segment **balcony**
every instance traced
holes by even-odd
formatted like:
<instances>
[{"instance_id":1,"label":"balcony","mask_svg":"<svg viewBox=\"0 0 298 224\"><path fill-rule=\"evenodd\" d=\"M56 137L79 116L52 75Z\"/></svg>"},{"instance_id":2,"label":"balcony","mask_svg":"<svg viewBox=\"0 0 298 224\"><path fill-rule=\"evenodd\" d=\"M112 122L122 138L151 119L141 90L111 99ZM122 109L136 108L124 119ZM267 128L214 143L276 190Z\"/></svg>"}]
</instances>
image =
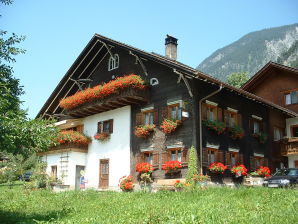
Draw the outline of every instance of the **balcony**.
<instances>
[{"instance_id":1,"label":"balcony","mask_svg":"<svg viewBox=\"0 0 298 224\"><path fill-rule=\"evenodd\" d=\"M135 104L141 104L149 101L148 100L149 93L148 89L144 90L130 88L122 91L117 94L114 94L109 96L102 99L98 99L81 105L80 106L73 109L67 110L66 111L67 114L73 117L80 118L88 116L107 111L119 108L125 106Z\"/></svg>"},{"instance_id":2,"label":"balcony","mask_svg":"<svg viewBox=\"0 0 298 224\"><path fill-rule=\"evenodd\" d=\"M298 155L298 138L292 137L294 138L291 138L283 139L281 143L281 154L284 156L294 155Z\"/></svg>"}]
</instances>

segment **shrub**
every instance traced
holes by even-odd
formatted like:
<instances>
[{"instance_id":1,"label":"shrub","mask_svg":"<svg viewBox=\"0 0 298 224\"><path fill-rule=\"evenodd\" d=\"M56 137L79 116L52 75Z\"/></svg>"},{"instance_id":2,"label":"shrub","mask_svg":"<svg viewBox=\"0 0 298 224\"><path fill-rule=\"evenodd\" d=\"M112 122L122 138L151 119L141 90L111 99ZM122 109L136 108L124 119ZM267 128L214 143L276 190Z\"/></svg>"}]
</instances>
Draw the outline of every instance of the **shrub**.
<instances>
[{"instance_id":1,"label":"shrub","mask_svg":"<svg viewBox=\"0 0 298 224\"><path fill-rule=\"evenodd\" d=\"M134 187L133 181L133 177L131 176L124 176L120 178L119 183L120 189L125 192L133 191Z\"/></svg>"},{"instance_id":2,"label":"shrub","mask_svg":"<svg viewBox=\"0 0 298 224\"><path fill-rule=\"evenodd\" d=\"M116 79L109 82L105 84L96 86L92 88L88 88L82 91L80 91L71 96L65 98L61 100L59 104L63 109L67 109L68 110L73 109L85 103L104 98L113 94L117 93L121 90L132 88L137 89L141 89L141 90L145 89L145 87L144 82L140 76L133 74L125 76L116 78Z\"/></svg>"},{"instance_id":3,"label":"shrub","mask_svg":"<svg viewBox=\"0 0 298 224\"><path fill-rule=\"evenodd\" d=\"M231 172L237 176L239 177L242 176L246 176L248 175L247 171L248 172L247 168L243 165L242 164L240 165L236 165L232 167Z\"/></svg>"},{"instance_id":4,"label":"shrub","mask_svg":"<svg viewBox=\"0 0 298 224\"><path fill-rule=\"evenodd\" d=\"M166 173L168 173L179 170L181 167L182 169L182 163L179 161L167 161L167 163L166 161L164 165L163 163L162 169L166 171Z\"/></svg>"},{"instance_id":5,"label":"shrub","mask_svg":"<svg viewBox=\"0 0 298 224\"><path fill-rule=\"evenodd\" d=\"M212 120L207 120L205 121L204 122L205 126L206 125L209 130L213 130L214 131L218 134L222 134L225 131L226 127L225 123L221 122L222 121Z\"/></svg>"},{"instance_id":6,"label":"shrub","mask_svg":"<svg viewBox=\"0 0 298 224\"><path fill-rule=\"evenodd\" d=\"M221 173L223 174L224 172L227 168L228 167L223 164L219 162L215 162L211 164L210 164L208 168L211 172L217 173Z\"/></svg>"},{"instance_id":7,"label":"shrub","mask_svg":"<svg viewBox=\"0 0 298 224\"><path fill-rule=\"evenodd\" d=\"M57 140L58 144L71 144L69 143L80 145L88 145L91 141L91 139L83 134L79 132L70 130L68 131L61 131L58 135Z\"/></svg>"},{"instance_id":8,"label":"shrub","mask_svg":"<svg viewBox=\"0 0 298 224\"><path fill-rule=\"evenodd\" d=\"M161 127L163 132L167 134L169 134L173 132L177 129L178 126L182 124L182 121L178 120L174 121L169 119L164 119L160 127Z\"/></svg>"},{"instance_id":9,"label":"shrub","mask_svg":"<svg viewBox=\"0 0 298 224\"><path fill-rule=\"evenodd\" d=\"M149 137L150 133L154 131L155 125L141 125L143 126L139 126L135 127L135 131L134 134L138 137L142 138L146 138Z\"/></svg>"},{"instance_id":10,"label":"shrub","mask_svg":"<svg viewBox=\"0 0 298 224\"><path fill-rule=\"evenodd\" d=\"M193 178L194 178L194 176L198 175L197 160L197 155L196 150L193 145L190 149L189 154L188 171L187 169L186 182L189 183L194 184L196 183Z\"/></svg>"}]
</instances>

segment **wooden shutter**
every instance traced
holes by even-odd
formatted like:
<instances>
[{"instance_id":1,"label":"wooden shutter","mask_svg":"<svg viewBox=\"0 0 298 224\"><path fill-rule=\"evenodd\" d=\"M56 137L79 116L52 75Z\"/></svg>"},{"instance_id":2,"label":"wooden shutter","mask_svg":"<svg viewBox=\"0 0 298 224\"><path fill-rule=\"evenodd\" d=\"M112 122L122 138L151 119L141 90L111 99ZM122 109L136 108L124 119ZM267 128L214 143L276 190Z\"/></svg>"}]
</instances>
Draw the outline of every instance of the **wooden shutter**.
<instances>
[{"instance_id":1,"label":"wooden shutter","mask_svg":"<svg viewBox=\"0 0 298 224\"><path fill-rule=\"evenodd\" d=\"M207 120L207 107L206 103L202 103L202 111L201 109L202 115L202 120Z\"/></svg>"},{"instance_id":2,"label":"wooden shutter","mask_svg":"<svg viewBox=\"0 0 298 224\"><path fill-rule=\"evenodd\" d=\"M263 166L267 166L268 168L268 159L266 158L264 158Z\"/></svg>"},{"instance_id":3,"label":"wooden shutter","mask_svg":"<svg viewBox=\"0 0 298 224\"><path fill-rule=\"evenodd\" d=\"M208 150L205 148L203 148L203 156L202 160L203 158L202 162L203 166L207 167L209 165L208 162Z\"/></svg>"},{"instance_id":4,"label":"wooden shutter","mask_svg":"<svg viewBox=\"0 0 298 224\"><path fill-rule=\"evenodd\" d=\"M221 150L217 150L218 162L224 163L224 152Z\"/></svg>"},{"instance_id":5,"label":"wooden shutter","mask_svg":"<svg viewBox=\"0 0 298 224\"><path fill-rule=\"evenodd\" d=\"M244 164L244 158L243 154L239 153L239 160L241 164Z\"/></svg>"},{"instance_id":6,"label":"wooden shutter","mask_svg":"<svg viewBox=\"0 0 298 224\"><path fill-rule=\"evenodd\" d=\"M189 150L188 149L184 149L182 152L182 156L181 160L182 158L182 163L186 163L184 164L188 163L189 159Z\"/></svg>"},{"instance_id":7,"label":"wooden shutter","mask_svg":"<svg viewBox=\"0 0 298 224\"><path fill-rule=\"evenodd\" d=\"M170 110L169 109L168 107L163 107L162 110L162 118L165 119L169 118L169 114L168 114Z\"/></svg>"},{"instance_id":8,"label":"wooden shutter","mask_svg":"<svg viewBox=\"0 0 298 224\"><path fill-rule=\"evenodd\" d=\"M252 156L250 158L250 169L254 171L256 170L256 167L255 158L256 157Z\"/></svg>"},{"instance_id":9,"label":"wooden shutter","mask_svg":"<svg viewBox=\"0 0 298 224\"><path fill-rule=\"evenodd\" d=\"M161 153L162 157L162 164L163 164L168 161L170 160L170 151L164 151Z\"/></svg>"},{"instance_id":10,"label":"wooden shutter","mask_svg":"<svg viewBox=\"0 0 298 224\"><path fill-rule=\"evenodd\" d=\"M237 123L241 128L242 126L242 115L241 114L237 114Z\"/></svg>"},{"instance_id":11,"label":"wooden shutter","mask_svg":"<svg viewBox=\"0 0 298 224\"><path fill-rule=\"evenodd\" d=\"M109 133L113 133L113 119L112 119L108 121L109 123Z\"/></svg>"},{"instance_id":12,"label":"wooden shutter","mask_svg":"<svg viewBox=\"0 0 298 224\"><path fill-rule=\"evenodd\" d=\"M153 122L155 125L158 125L159 123L158 111L156 108L153 112L153 114L154 118L152 119L154 119Z\"/></svg>"},{"instance_id":13,"label":"wooden shutter","mask_svg":"<svg viewBox=\"0 0 298 224\"><path fill-rule=\"evenodd\" d=\"M240 158L239 153L235 153L235 158L236 164L234 165L239 165L240 163Z\"/></svg>"},{"instance_id":14,"label":"wooden shutter","mask_svg":"<svg viewBox=\"0 0 298 224\"><path fill-rule=\"evenodd\" d=\"M254 129L254 123L252 118L249 118L249 127L250 133L253 133Z\"/></svg>"},{"instance_id":15,"label":"wooden shutter","mask_svg":"<svg viewBox=\"0 0 298 224\"><path fill-rule=\"evenodd\" d=\"M226 110L224 110L224 122L228 128L229 125L229 120L228 111Z\"/></svg>"},{"instance_id":16,"label":"wooden shutter","mask_svg":"<svg viewBox=\"0 0 298 224\"><path fill-rule=\"evenodd\" d=\"M83 131L84 125L80 125L76 127L77 131L78 132L83 133Z\"/></svg>"},{"instance_id":17,"label":"wooden shutter","mask_svg":"<svg viewBox=\"0 0 298 224\"><path fill-rule=\"evenodd\" d=\"M140 112L141 113L137 113L136 116L136 126L138 126L143 124L142 117L142 113Z\"/></svg>"},{"instance_id":18,"label":"wooden shutter","mask_svg":"<svg viewBox=\"0 0 298 224\"><path fill-rule=\"evenodd\" d=\"M97 133L101 133L103 128L103 122L98 122L98 124Z\"/></svg>"},{"instance_id":19,"label":"wooden shutter","mask_svg":"<svg viewBox=\"0 0 298 224\"><path fill-rule=\"evenodd\" d=\"M260 131L263 132L264 132L265 128L265 123L262 121L260 121Z\"/></svg>"},{"instance_id":20,"label":"wooden shutter","mask_svg":"<svg viewBox=\"0 0 298 224\"><path fill-rule=\"evenodd\" d=\"M152 153L153 161L153 165L152 163L153 167L153 168L158 169L159 167L159 151L153 151Z\"/></svg>"},{"instance_id":21,"label":"wooden shutter","mask_svg":"<svg viewBox=\"0 0 298 224\"><path fill-rule=\"evenodd\" d=\"M231 168L231 164L232 166L231 161L231 153L230 152L226 152L225 157L226 164L224 164L228 166L228 168Z\"/></svg>"},{"instance_id":22,"label":"wooden shutter","mask_svg":"<svg viewBox=\"0 0 298 224\"><path fill-rule=\"evenodd\" d=\"M135 158L136 160L136 164L141 163L144 161L144 157L143 153L139 152L141 153L137 153Z\"/></svg>"},{"instance_id":23,"label":"wooden shutter","mask_svg":"<svg viewBox=\"0 0 298 224\"><path fill-rule=\"evenodd\" d=\"M222 121L222 108L219 108L218 106L217 111L217 119L218 121Z\"/></svg>"}]
</instances>

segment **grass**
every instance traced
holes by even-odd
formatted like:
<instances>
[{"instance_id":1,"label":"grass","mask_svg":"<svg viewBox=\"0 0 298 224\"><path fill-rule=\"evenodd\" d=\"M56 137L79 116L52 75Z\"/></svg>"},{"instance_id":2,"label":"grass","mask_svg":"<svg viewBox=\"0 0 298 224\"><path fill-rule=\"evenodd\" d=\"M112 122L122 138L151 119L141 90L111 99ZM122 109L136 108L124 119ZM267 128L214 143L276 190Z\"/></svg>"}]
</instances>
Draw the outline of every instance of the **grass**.
<instances>
[{"instance_id":1,"label":"grass","mask_svg":"<svg viewBox=\"0 0 298 224\"><path fill-rule=\"evenodd\" d=\"M298 223L298 191L291 189L243 188L238 189L220 188L211 188L203 190L198 190L194 192L179 192L135 193L98 192L89 190L82 192L75 191L59 193L54 193L46 190L26 191L18 186L10 190L6 187L0 186L0 223L93 223L153 223L238 223L268 223L272 224L277 223Z\"/></svg>"}]
</instances>

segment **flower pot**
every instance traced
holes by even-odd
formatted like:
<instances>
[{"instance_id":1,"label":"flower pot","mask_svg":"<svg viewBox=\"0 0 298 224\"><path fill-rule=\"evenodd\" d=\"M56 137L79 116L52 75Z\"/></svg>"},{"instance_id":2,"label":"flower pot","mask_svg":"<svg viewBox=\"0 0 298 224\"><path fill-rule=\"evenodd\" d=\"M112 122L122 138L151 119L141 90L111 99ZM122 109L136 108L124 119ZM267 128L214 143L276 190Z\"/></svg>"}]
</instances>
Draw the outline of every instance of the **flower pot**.
<instances>
[{"instance_id":1,"label":"flower pot","mask_svg":"<svg viewBox=\"0 0 298 224\"><path fill-rule=\"evenodd\" d=\"M240 176L234 175L232 178L233 182L236 187L240 187L242 184L244 180L244 176Z\"/></svg>"},{"instance_id":2,"label":"flower pot","mask_svg":"<svg viewBox=\"0 0 298 224\"><path fill-rule=\"evenodd\" d=\"M151 193L152 191L152 184L150 183L146 183L148 184L140 184L141 189L143 192L147 192Z\"/></svg>"},{"instance_id":3,"label":"flower pot","mask_svg":"<svg viewBox=\"0 0 298 224\"><path fill-rule=\"evenodd\" d=\"M223 174L221 173L215 172L211 172L210 179L211 177L211 182L218 184L223 184Z\"/></svg>"},{"instance_id":4,"label":"flower pot","mask_svg":"<svg viewBox=\"0 0 298 224\"><path fill-rule=\"evenodd\" d=\"M170 179L174 179L180 177L181 175L181 170L179 169L177 170L173 170L166 172L165 176L166 174L166 178L167 177Z\"/></svg>"}]
</instances>

